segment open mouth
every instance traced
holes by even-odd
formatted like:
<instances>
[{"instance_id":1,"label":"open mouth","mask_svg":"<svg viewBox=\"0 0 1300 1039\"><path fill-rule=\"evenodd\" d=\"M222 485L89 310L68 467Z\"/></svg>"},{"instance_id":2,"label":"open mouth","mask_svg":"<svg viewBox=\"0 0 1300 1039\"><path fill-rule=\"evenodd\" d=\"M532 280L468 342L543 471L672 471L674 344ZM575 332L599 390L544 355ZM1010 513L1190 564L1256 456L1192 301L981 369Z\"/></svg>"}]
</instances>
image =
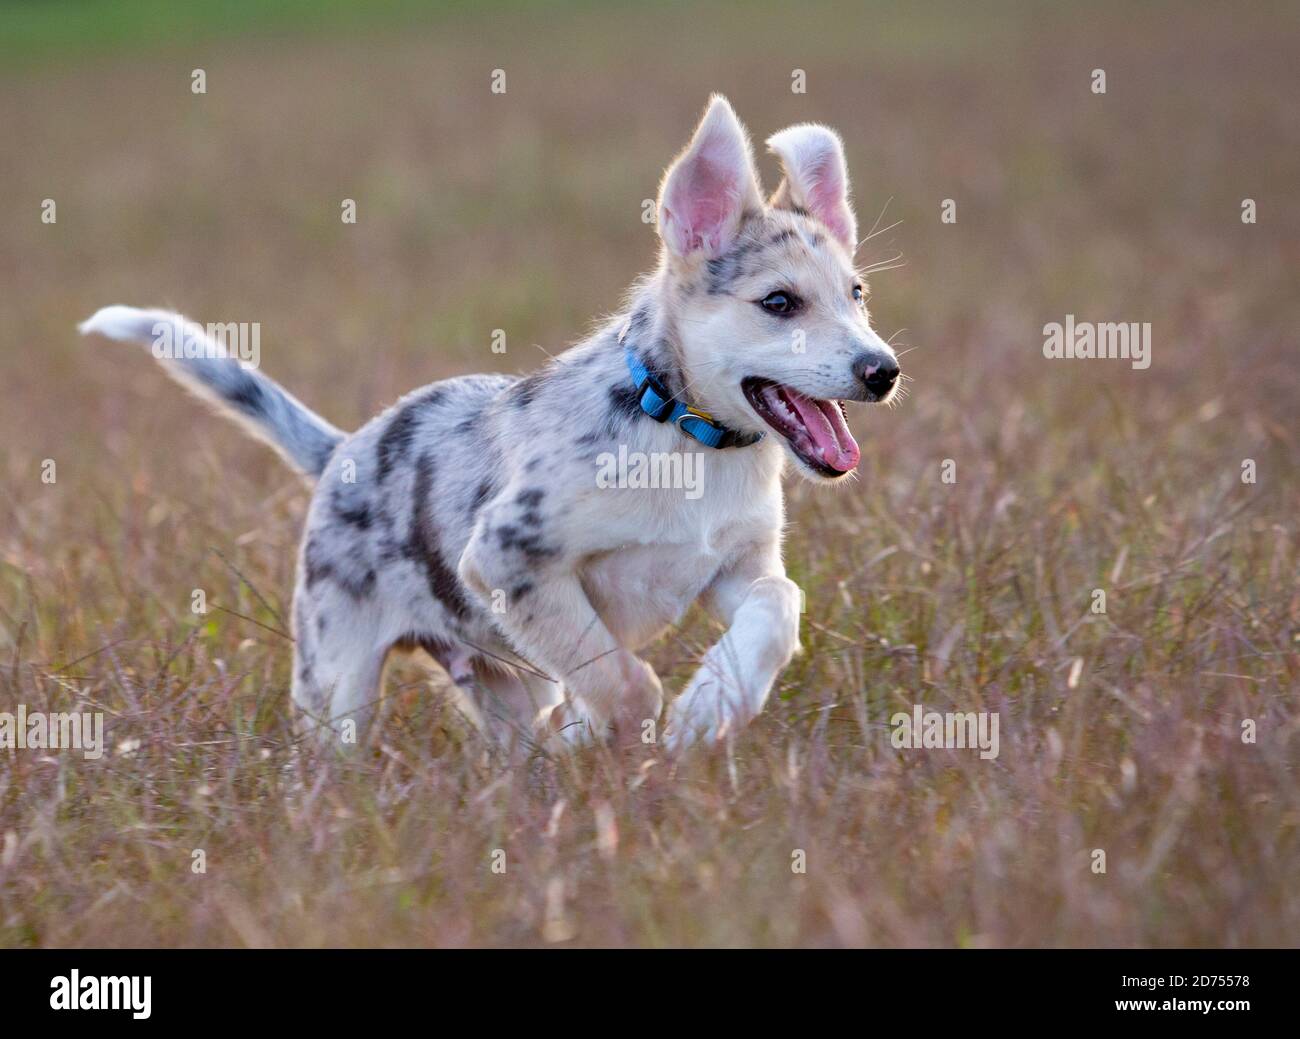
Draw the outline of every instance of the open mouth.
<instances>
[{"instance_id":1,"label":"open mouth","mask_svg":"<svg viewBox=\"0 0 1300 1039\"><path fill-rule=\"evenodd\" d=\"M842 403L837 400L820 400L807 396L788 386L757 377L748 377L742 381L741 388L752 407L771 427L783 436L797 456L811 469L827 477L839 477L855 469L860 459L860 449L848 429Z\"/></svg>"}]
</instances>

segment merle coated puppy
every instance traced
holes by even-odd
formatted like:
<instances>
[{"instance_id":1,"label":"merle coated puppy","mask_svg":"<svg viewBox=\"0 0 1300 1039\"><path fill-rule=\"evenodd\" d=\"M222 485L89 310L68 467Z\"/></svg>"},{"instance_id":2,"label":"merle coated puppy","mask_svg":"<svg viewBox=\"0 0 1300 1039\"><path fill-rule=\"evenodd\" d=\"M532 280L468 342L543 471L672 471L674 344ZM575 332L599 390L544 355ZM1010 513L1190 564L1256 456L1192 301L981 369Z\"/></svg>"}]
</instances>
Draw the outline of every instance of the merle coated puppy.
<instances>
[{"instance_id":1,"label":"merle coated puppy","mask_svg":"<svg viewBox=\"0 0 1300 1039\"><path fill-rule=\"evenodd\" d=\"M846 425L843 402L885 402L900 375L895 355L870 326L853 254L858 243L841 140L824 126L798 124L768 139L785 177L768 201L762 195L746 133L726 99L715 95L688 146L666 171L658 198L659 265L631 290L626 308L591 336L525 378L473 374L414 391L352 435L337 429L269 379L232 359L203 329L174 314L115 306L98 311L81 329L124 340L187 342L164 360L167 372L236 416L317 482L301 547L293 609L295 644L291 694L305 726L327 740L356 741L378 702L386 658L394 650L427 652L469 697L487 733L506 741L543 735L569 742L604 737L611 729L652 734L664 703L659 679L636 653L699 601L728 628L669 710L663 737L672 749L735 732L761 709L777 676L798 648L800 595L781 563L785 463L816 482L841 482L859 463L859 448ZM698 487L629 476L629 468L696 454Z\"/></svg>"}]
</instances>

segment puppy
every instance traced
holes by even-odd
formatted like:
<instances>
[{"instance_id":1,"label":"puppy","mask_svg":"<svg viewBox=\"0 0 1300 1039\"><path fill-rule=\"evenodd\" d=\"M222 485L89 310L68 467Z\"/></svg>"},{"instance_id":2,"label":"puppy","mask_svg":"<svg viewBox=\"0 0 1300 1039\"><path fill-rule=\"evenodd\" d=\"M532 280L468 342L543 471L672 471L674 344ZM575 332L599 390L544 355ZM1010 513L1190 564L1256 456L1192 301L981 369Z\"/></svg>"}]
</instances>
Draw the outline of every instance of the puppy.
<instances>
[{"instance_id":1,"label":"puppy","mask_svg":"<svg viewBox=\"0 0 1300 1039\"><path fill-rule=\"evenodd\" d=\"M785 177L765 203L745 131L725 98L714 96L690 142L665 173L658 198L659 264L631 289L626 307L591 336L528 376L472 375L438 382L408 395L353 434L341 432L263 375L243 367L199 327L174 314L115 306L98 311L80 329L121 340L185 342L164 361L167 372L225 408L316 483L300 551L293 609L292 697L304 728L327 742L354 743L372 718L390 652L424 650L469 698L490 738L522 747L538 736L573 744L619 731L651 742L664 705L660 681L637 652L699 601L727 628L669 710L662 738L673 751L735 732L760 712L779 673L798 649L800 594L781 563L785 464L817 483L840 483L858 466L859 449L845 422L844 402L885 402L894 393L900 371L894 354L869 325L862 280L853 264L857 233L841 140L822 125L793 125L768 139Z\"/></svg>"}]
</instances>

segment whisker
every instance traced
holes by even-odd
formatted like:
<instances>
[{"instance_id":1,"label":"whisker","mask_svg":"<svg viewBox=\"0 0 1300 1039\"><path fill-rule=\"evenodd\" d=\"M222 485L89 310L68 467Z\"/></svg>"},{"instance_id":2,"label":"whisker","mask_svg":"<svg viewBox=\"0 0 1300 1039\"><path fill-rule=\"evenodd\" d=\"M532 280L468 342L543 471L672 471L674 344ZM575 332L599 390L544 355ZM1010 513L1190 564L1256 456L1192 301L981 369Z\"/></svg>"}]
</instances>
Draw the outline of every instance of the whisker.
<instances>
[{"instance_id":1,"label":"whisker","mask_svg":"<svg viewBox=\"0 0 1300 1039\"><path fill-rule=\"evenodd\" d=\"M900 252L889 258L880 261L867 267L862 269L859 273L865 276L870 274L886 265L902 260L902 253Z\"/></svg>"},{"instance_id":2,"label":"whisker","mask_svg":"<svg viewBox=\"0 0 1300 1039\"><path fill-rule=\"evenodd\" d=\"M904 222L902 218L888 226L872 232L858 244L860 246L866 242L879 235L887 232L899 226Z\"/></svg>"},{"instance_id":3,"label":"whisker","mask_svg":"<svg viewBox=\"0 0 1300 1039\"><path fill-rule=\"evenodd\" d=\"M893 195L886 202L867 237L857 244L854 251L864 243L874 236L879 225L893 200Z\"/></svg>"}]
</instances>

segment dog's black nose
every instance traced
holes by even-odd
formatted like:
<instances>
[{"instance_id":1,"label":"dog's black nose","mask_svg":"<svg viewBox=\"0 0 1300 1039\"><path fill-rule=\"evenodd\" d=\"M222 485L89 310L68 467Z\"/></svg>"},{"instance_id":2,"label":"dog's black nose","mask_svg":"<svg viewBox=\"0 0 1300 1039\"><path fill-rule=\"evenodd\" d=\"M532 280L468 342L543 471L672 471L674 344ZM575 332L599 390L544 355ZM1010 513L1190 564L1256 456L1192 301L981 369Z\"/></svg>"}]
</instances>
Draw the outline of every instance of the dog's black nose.
<instances>
[{"instance_id":1,"label":"dog's black nose","mask_svg":"<svg viewBox=\"0 0 1300 1039\"><path fill-rule=\"evenodd\" d=\"M862 353L857 356L853 364L853 372L865 385L868 391L878 398L888 394L893 387L901 370L895 360L883 354L871 353Z\"/></svg>"}]
</instances>

